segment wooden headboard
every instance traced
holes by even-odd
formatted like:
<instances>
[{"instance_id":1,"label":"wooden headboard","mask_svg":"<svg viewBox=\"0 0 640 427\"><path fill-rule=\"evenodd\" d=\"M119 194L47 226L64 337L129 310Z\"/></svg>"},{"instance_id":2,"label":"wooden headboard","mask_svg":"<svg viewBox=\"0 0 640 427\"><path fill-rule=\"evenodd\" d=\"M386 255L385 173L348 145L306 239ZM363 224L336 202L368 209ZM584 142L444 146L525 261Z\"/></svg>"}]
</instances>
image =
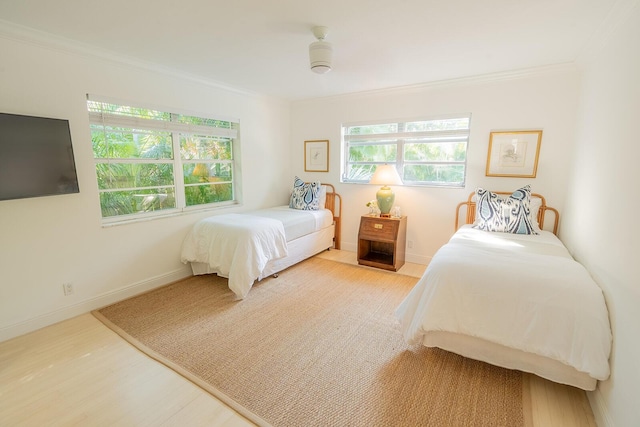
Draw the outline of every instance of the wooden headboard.
<instances>
[{"instance_id":1,"label":"wooden headboard","mask_svg":"<svg viewBox=\"0 0 640 427\"><path fill-rule=\"evenodd\" d=\"M335 226L334 245L335 249L340 249L341 241L341 224L342 202L341 195L335 192L335 188L332 184L324 183L320 184L327 187L326 196L325 208L331 210L333 214L333 218Z\"/></svg>"},{"instance_id":2,"label":"wooden headboard","mask_svg":"<svg viewBox=\"0 0 640 427\"><path fill-rule=\"evenodd\" d=\"M466 206L466 216L464 224L471 224L475 221L476 205L474 200L475 192L472 192L468 197L467 201L459 203L456 210L455 225L455 231L460 227L460 209L464 206ZM547 211L553 213L554 217L553 233L557 234L559 219L559 213L555 208L547 206L545 198L541 195L536 193L531 193L532 198L536 197L541 199L542 204L538 212L538 218L537 218L540 229L544 229L544 223ZM509 195L513 192L493 192L495 193L505 195Z\"/></svg>"}]
</instances>

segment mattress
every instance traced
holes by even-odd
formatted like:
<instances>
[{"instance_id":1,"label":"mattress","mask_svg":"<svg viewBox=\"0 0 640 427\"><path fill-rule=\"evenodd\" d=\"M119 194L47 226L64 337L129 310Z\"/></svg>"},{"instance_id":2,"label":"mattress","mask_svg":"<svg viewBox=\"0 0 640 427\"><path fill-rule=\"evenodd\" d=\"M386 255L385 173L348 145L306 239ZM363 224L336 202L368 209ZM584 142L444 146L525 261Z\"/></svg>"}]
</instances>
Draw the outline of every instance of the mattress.
<instances>
[{"instance_id":1,"label":"mattress","mask_svg":"<svg viewBox=\"0 0 640 427\"><path fill-rule=\"evenodd\" d=\"M272 208L253 211L247 213L247 215L257 216L279 220L283 223L286 241L291 241L303 236L320 230L329 227L333 224L333 215L331 211L327 209L322 209L314 211L310 210L300 210L292 209L285 205Z\"/></svg>"}]
</instances>

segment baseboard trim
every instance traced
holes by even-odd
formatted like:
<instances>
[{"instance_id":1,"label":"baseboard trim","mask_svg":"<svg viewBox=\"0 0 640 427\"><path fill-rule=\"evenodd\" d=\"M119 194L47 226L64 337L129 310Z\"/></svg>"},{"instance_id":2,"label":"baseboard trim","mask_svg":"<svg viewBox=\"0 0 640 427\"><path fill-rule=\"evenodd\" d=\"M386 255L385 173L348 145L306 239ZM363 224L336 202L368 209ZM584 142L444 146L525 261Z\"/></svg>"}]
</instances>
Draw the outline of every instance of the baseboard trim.
<instances>
[{"instance_id":1,"label":"baseboard trim","mask_svg":"<svg viewBox=\"0 0 640 427\"><path fill-rule=\"evenodd\" d=\"M192 275L190 268L186 266L179 269L141 281L110 291L104 293L65 307L35 316L29 319L0 328L0 342L19 336L91 311L164 285L183 279Z\"/></svg>"},{"instance_id":2,"label":"baseboard trim","mask_svg":"<svg viewBox=\"0 0 640 427\"><path fill-rule=\"evenodd\" d=\"M598 387L596 390L587 393L588 400L592 409L597 426L602 427L614 427L613 421L609 413L609 411L601 392Z\"/></svg>"}]
</instances>

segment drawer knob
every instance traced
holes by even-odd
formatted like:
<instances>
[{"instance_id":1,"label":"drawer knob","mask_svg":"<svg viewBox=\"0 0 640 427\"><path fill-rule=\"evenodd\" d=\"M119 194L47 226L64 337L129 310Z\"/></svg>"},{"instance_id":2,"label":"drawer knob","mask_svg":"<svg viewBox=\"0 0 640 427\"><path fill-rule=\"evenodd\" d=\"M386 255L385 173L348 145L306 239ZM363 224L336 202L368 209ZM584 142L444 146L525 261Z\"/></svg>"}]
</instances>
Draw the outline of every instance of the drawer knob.
<instances>
[{"instance_id":1,"label":"drawer knob","mask_svg":"<svg viewBox=\"0 0 640 427\"><path fill-rule=\"evenodd\" d=\"M383 224L374 224L374 228L377 229L381 229L383 228Z\"/></svg>"}]
</instances>

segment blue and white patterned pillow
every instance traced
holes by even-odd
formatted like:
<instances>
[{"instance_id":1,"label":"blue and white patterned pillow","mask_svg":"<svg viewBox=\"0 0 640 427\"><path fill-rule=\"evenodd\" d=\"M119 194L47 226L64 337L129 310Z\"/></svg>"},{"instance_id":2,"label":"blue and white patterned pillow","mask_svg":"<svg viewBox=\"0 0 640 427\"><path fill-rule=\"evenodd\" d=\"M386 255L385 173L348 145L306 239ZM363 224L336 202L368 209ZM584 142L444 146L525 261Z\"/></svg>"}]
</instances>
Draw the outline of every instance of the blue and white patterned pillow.
<instances>
[{"instance_id":1,"label":"blue and white patterned pillow","mask_svg":"<svg viewBox=\"0 0 640 427\"><path fill-rule=\"evenodd\" d=\"M498 194L480 188L476 188L476 212L474 226L472 227L486 231L497 232L504 232L505 228L504 217L502 214L502 205L501 200Z\"/></svg>"},{"instance_id":2,"label":"blue and white patterned pillow","mask_svg":"<svg viewBox=\"0 0 640 427\"><path fill-rule=\"evenodd\" d=\"M496 232L504 232L516 234L539 234L532 223L531 218L530 204L531 194L530 186L528 185L515 191L507 198L500 197L498 194L479 188L476 191L476 220L473 227L482 230Z\"/></svg>"},{"instance_id":3,"label":"blue and white patterned pillow","mask_svg":"<svg viewBox=\"0 0 640 427\"><path fill-rule=\"evenodd\" d=\"M321 186L319 182L306 183L296 176L294 180L294 185L290 200L289 207L294 209L303 210L319 210L319 194Z\"/></svg>"}]
</instances>

